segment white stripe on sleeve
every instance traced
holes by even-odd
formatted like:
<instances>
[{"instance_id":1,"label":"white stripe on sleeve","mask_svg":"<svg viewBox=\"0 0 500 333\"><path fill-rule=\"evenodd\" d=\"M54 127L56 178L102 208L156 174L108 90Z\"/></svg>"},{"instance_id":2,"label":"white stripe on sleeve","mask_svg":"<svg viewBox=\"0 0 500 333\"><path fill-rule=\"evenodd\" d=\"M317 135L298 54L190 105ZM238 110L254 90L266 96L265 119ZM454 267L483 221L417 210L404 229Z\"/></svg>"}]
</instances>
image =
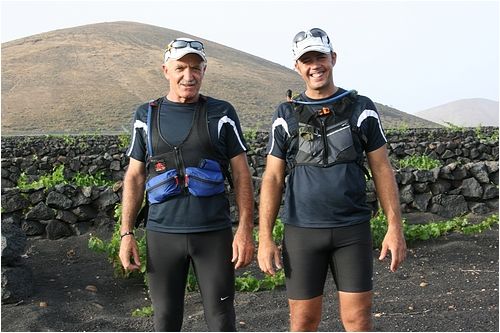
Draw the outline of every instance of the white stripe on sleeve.
<instances>
[{"instance_id":1,"label":"white stripe on sleeve","mask_svg":"<svg viewBox=\"0 0 500 333\"><path fill-rule=\"evenodd\" d=\"M132 141L130 145L129 149L126 154L129 157L135 143L136 136L138 128L139 129L143 129L147 138L148 127L147 129L147 124L139 120L136 120L134 123L133 130L133 134Z\"/></svg>"},{"instance_id":2,"label":"white stripe on sleeve","mask_svg":"<svg viewBox=\"0 0 500 333\"><path fill-rule=\"evenodd\" d=\"M381 134L386 142L387 142L387 140L384 134L384 132L381 125L379 117L377 112L373 110L364 110L359 117L357 123L357 127L359 128L364 120L368 118L369 117L373 117L377 119L378 124L380 131Z\"/></svg>"},{"instance_id":3,"label":"white stripe on sleeve","mask_svg":"<svg viewBox=\"0 0 500 333\"><path fill-rule=\"evenodd\" d=\"M284 118L279 117L273 122L271 132L272 140L271 149L270 147L269 153L272 153L275 142L274 135L275 130L278 126L282 126L286 133L287 133L289 137L290 135L287 122L284 119Z\"/></svg>"},{"instance_id":4,"label":"white stripe on sleeve","mask_svg":"<svg viewBox=\"0 0 500 333\"><path fill-rule=\"evenodd\" d=\"M220 133L223 125L226 123L230 124L232 127L235 134L237 138L239 143L244 151L248 151L247 150L240 137L238 131L236 127L236 123L233 120L226 116L225 116L221 118L220 119L218 123L218 138L220 137Z\"/></svg>"}]
</instances>

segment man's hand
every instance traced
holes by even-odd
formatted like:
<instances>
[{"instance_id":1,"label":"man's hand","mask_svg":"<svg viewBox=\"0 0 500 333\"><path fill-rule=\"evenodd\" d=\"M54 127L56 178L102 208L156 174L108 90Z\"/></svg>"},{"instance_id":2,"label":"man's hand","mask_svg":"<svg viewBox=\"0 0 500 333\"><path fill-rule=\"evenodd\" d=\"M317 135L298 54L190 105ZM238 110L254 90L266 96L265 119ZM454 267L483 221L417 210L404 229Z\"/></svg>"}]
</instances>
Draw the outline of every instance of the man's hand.
<instances>
[{"instance_id":1,"label":"man's hand","mask_svg":"<svg viewBox=\"0 0 500 333\"><path fill-rule=\"evenodd\" d=\"M119 257L124 268L124 269L129 271L140 270L141 265L140 261L138 248L137 243L133 235L127 235L122 238L120 246ZM131 262L130 258L133 258L133 262Z\"/></svg>"},{"instance_id":2,"label":"man's hand","mask_svg":"<svg viewBox=\"0 0 500 333\"><path fill-rule=\"evenodd\" d=\"M235 265L235 269L247 266L252 260L255 247L253 241L252 232L252 228L239 227L236 232L234 238L232 245L233 252L232 261Z\"/></svg>"},{"instance_id":3,"label":"man's hand","mask_svg":"<svg viewBox=\"0 0 500 333\"><path fill-rule=\"evenodd\" d=\"M399 227L392 227L390 225L382 243L381 254L380 252L379 260L383 260L386 256L388 251L392 252L391 253L391 260L390 271L395 272L402 262L405 260L407 248L402 229Z\"/></svg>"},{"instance_id":4,"label":"man's hand","mask_svg":"<svg viewBox=\"0 0 500 333\"><path fill-rule=\"evenodd\" d=\"M275 266L277 270L282 268L281 257L280 251L274 242L274 241L270 240L266 241L261 239L259 240L258 255L258 260L259 266L262 272L269 275L275 275L276 273Z\"/></svg>"}]
</instances>

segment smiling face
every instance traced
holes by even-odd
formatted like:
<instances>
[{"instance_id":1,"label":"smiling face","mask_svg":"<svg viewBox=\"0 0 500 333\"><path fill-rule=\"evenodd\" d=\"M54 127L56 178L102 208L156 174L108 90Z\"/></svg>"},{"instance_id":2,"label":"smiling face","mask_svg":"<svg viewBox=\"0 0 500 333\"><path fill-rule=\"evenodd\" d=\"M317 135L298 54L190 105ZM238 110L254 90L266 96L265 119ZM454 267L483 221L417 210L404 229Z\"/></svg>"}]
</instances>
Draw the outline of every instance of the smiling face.
<instances>
[{"instance_id":1,"label":"smiling face","mask_svg":"<svg viewBox=\"0 0 500 333\"><path fill-rule=\"evenodd\" d=\"M312 51L313 52L308 52L303 55L296 61L295 66L296 71L300 74L307 86L306 93L307 96L313 98L322 98L330 96L334 93L336 88L333 81L333 70L336 60L336 53L333 52L328 54Z\"/></svg>"},{"instance_id":2,"label":"smiling face","mask_svg":"<svg viewBox=\"0 0 500 333\"><path fill-rule=\"evenodd\" d=\"M170 84L170 89L167 98L171 101L181 103L189 103L196 102L199 96L199 92L206 69L206 63L197 54L188 54L177 60L171 59L162 66L164 74Z\"/></svg>"}]
</instances>

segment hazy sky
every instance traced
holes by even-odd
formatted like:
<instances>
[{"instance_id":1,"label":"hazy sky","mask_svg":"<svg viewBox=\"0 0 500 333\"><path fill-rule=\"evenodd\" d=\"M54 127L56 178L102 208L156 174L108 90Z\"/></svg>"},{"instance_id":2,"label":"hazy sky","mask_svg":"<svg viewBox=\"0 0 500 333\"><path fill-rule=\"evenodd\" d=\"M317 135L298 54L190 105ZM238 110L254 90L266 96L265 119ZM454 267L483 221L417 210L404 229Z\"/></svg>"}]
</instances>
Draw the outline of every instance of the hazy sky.
<instances>
[{"instance_id":1,"label":"hazy sky","mask_svg":"<svg viewBox=\"0 0 500 333\"><path fill-rule=\"evenodd\" d=\"M348 89L354 89L378 102L395 107L405 112L411 113L459 99L480 97L499 101L499 1L255 1L164 1L1 1L1 41L3 42L47 31L93 23L123 20L139 22L177 30L226 45L292 68L291 40L298 31L318 27L328 32L337 53L337 64L334 70L335 84Z\"/></svg>"}]
</instances>

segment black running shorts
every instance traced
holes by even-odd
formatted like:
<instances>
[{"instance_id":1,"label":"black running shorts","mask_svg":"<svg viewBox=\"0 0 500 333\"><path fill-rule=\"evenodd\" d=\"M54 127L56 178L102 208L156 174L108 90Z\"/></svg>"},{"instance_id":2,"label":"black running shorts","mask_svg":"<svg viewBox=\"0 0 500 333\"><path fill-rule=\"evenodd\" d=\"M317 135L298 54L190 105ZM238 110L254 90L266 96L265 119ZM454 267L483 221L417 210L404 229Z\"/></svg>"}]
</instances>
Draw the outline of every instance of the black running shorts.
<instances>
[{"instance_id":1,"label":"black running shorts","mask_svg":"<svg viewBox=\"0 0 500 333\"><path fill-rule=\"evenodd\" d=\"M283 247L283 258L286 280L287 295L289 299L300 300L307 300L322 295L329 266L330 268L338 291L349 292L363 292L372 290L373 262L371 230L370 223L363 223L350 226L324 229L320 228L304 228L285 224Z\"/></svg>"},{"instance_id":2,"label":"black running shorts","mask_svg":"<svg viewBox=\"0 0 500 333\"><path fill-rule=\"evenodd\" d=\"M153 305L155 331L181 331L183 316L185 289L189 266L192 261L195 271L203 302L206 323L209 331L235 331L234 288L235 277L233 262L231 264L233 231L229 228L222 230L209 232L180 234L147 231L147 275L150 293Z\"/></svg>"}]
</instances>

